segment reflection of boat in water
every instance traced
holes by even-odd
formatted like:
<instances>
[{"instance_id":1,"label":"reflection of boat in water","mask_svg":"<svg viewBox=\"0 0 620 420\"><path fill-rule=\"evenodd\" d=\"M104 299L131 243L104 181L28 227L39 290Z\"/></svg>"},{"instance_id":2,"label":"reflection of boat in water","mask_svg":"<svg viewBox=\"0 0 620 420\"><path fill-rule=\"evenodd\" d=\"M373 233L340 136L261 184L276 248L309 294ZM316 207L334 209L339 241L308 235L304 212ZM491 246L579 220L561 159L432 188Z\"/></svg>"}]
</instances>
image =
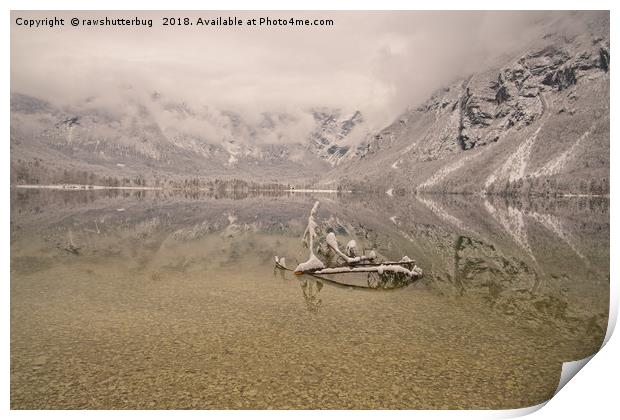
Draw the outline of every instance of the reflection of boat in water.
<instances>
[{"instance_id":1,"label":"reflection of boat in water","mask_svg":"<svg viewBox=\"0 0 620 420\"><path fill-rule=\"evenodd\" d=\"M323 289L323 281L309 277L306 277L300 280L300 284L302 291L302 293L308 309L312 312L318 312L318 311L322 304L322 300L319 296L319 292Z\"/></svg>"},{"instance_id":2,"label":"reflection of boat in water","mask_svg":"<svg viewBox=\"0 0 620 420\"><path fill-rule=\"evenodd\" d=\"M329 275L306 274L294 276L299 282L303 297L307 307L310 312L318 312L323 302L319 295L325 285L342 289L350 290L369 291L394 291L405 287L412 283L418 279L403 275L397 276L381 276L374 272L364 273L357 272L350 275L345 278L334 275ZM292 272L294 271L285 267L276 265L274 276L278 271L283 278L286 271Z\"/></svg>"}]
</instances>

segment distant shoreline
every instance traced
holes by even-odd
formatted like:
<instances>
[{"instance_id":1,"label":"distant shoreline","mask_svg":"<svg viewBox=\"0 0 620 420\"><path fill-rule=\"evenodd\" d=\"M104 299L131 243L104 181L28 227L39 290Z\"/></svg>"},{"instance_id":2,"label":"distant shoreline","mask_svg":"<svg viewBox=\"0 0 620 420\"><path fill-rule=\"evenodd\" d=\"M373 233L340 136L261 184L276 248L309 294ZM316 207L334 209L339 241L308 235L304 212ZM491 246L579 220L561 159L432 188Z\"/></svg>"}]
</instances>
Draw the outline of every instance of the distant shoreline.
<instances>
[{"instance_id":1,"label":"distant shoreline","mask_svg":"<svg viewBox=\"0 0 620 420\"><path fill-rule=\"evenodd\" d=\"M52 184L48 185L28 184L22 184L18 185L12 185L11 188L26 189L46 189L51 190L74 191L114 190L134 190L138 191L142 190L161 191L193 191L216 192L216 190L205 188L182 188L127 186L109 186L95 185L73 184ZM305 193L324 193L328 194L341 193L345 193L349 194L360 193L361 191L344 190L326 189L312 189L304 188L296 189L292 188L288 189L253 188L245 191L252 192L258 192ZM610 195L558 193L556 197L575 198L609 198ZM431 195L438 194L434 192L416 192L413 194ZM393 189L386 191L389 196L393 196ZM453 193L438 193L441 195L446 194L450 195ZM235 189L224 189L224 191L232 191ZM464 195L469 195L472 193L460 193Z\"/></svg>"},{"instance_id":2,"label":"distant shoreline","mask_svg":"<svg viewBox=\"0 0 620 420\"><path fill-rule=\"evenodd\" d=\"M12 187L23 189L43 189L66 190L108 190L112 189L119 190L162 190L165 188L159 187L133 187L129 186L119 187L94 185L72 184L45 185L29 184L22 184L20 185L15 185Z\"/></svg>"},{"instance_id":3,"label":"distant shoreline","mask_svg":"<svg viewBox=\"0 0 620 420\"><path fill-rule=\"evenodd\" d=\"M46 189L55 190L78 191L107 190L154 190L158 191L187 190L182 188L149 187L129 186L107 186L95 185L73 184L55 184L49 185L27 184L22 184L18 185L14 185L11 187L22 189ZM304 193L308 192L317 193L353 193L349 190L319 189L250 189L249 192L263 192L267 191L278 192L300 192ZM214 191L214 190L203 188L196 189L189 189L196 191Z\"/></svg>"}]
</instances>

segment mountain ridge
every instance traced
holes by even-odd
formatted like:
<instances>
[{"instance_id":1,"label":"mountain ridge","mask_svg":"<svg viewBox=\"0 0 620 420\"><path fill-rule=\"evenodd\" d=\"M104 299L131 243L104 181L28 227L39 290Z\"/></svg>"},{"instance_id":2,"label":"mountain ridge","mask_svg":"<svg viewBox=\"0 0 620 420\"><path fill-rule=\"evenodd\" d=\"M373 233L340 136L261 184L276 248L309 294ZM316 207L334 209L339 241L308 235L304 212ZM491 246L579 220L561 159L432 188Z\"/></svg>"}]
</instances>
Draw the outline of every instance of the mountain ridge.
<instances>
[{"instance_id":1,"label":"mountain ridge","mask_svg":"<svg viewBox=\"0 0 620 420\"><path fill-rule=\"evenodd\" d=\"M403 111L391 124L376 132L368 132L364 115L359 110L348 114L338 109L315 107L300 115L266 112L251 122L238 113L207 108L194 109L184 102L175 102L154 91L146 101L129 101L122 110L97 108L95 98L85 103L79 112L14 92L11 96L11 141L12 183L76 182L88 184L99 177L142 178L137 184L164 185L172 179L237 179L289 185L322 185L351 190L494 194L609 194L609 19L608 14L592 15L585 31L571 35L550 32L511 58L438 89L427 101Z\"/></svg>"},{"instance_id":2,"label":"mountain ridge","mask_svg":"<svg viewBox=\"0 0 620 420\"><path fill-rule=\"evenodd\" d=\"M499 66L458 81L437 91L428 101L402 114L392 123L359 148L356 155L330 176L333 182L353 189L374 184L377 189L445 193L539 193L608 194L609 188L609 39L594 33L583 33L569 40L557 35L548 35L514 59Z\"/></svg>"}]
</instances>

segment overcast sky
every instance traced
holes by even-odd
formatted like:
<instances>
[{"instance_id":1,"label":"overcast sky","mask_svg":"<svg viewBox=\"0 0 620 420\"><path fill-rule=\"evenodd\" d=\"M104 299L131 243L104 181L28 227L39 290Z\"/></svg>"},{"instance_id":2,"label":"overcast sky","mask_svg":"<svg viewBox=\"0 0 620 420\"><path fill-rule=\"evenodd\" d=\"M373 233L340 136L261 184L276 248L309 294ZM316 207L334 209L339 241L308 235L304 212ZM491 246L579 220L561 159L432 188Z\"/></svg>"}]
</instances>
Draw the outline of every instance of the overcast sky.
<instances>
[{"instance_id":1,"label":"overcast sky","mask_svg":"<svg viewBox=\"0 0 620 420\"><path fill-rule=\"evenodd\" d=\"M138 98L157 91L166 97L196 106L206 105L240 112L249 117L264 111L296 111L318 106L337 107L346 111L361 110L372 125L380 126L389 122L407 107L425 100L431 92L458 77L486 67L500 55L509 56L543 33L545 24L569 14L542 12L262 12L165 12L165 16L182 16L212 18L220 16L261 17L329 18L334 20L333 27L161 27L161 12L140 12L115 13L89 12L12 12L11 47L11 90L44 98L58 103L78 105L88 98L114 108L130 97ZM107 28L62 27L51 29L26 29L15 24L16 17L41 18L49 16L95 18L107 15L113 17L137 17L154 19L154 28L111 27Z\"/></svg>"}]
</instances>

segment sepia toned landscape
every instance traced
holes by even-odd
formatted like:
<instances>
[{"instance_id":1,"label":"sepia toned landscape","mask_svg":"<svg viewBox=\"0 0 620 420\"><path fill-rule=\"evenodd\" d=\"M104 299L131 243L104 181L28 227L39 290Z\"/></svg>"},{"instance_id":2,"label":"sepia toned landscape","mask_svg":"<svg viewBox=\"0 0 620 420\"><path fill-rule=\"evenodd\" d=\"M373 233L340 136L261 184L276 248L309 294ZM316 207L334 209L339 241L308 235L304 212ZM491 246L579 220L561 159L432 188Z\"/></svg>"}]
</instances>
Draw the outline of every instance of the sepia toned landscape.
<instances>
[{"instance_id":1,"label":"sepia toned landscape","mask_svg":"<svg viewBox=\"0 0 620 420\"><path fill-rule=\"evenodd\" d=\"M171 34L152 27L150 42L137 30L85 29L80 39L66 27L50 33L11 28L11 354L11 409L513 409L541 404L554 396L564 363L596 354L606 334L609 309L610 220L609 185L609 12L380 12L298 12L299 18L333 18L333 27L212 32L207 41L188 27ZM12 17L38 18L41 12L12 12ZM239 19L258 16L259 12L238 12ZM197 54L198 48L213 48L211 56ZM157 12L144 12L144 17L158 19ZM67 19L78 12L57 12Z\"/></svg>"}]
</instances>

